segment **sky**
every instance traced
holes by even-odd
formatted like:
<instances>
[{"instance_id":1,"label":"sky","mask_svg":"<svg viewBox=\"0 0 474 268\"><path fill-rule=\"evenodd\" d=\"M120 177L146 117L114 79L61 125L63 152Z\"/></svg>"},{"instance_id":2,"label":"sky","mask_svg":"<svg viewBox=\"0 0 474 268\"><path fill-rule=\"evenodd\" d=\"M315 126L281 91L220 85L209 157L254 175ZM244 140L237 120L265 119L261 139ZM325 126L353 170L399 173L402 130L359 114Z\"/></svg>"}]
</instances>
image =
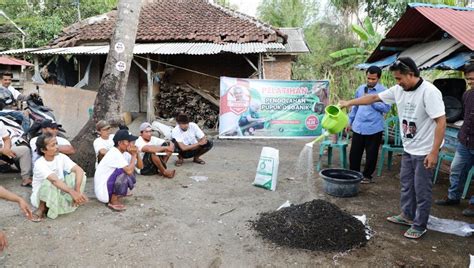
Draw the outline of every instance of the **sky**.
<instances>
[{"instance_id":1,"label":"sky","mask_svg":"<svg viewBox=\"0 0 474 268\"><path fill-rule=\"evenodd\" d=\"M258 5L263 1L261 0L229 0L229 2L233 5L237 5L239 8L238 12L239 11L243 13L247 14L251 16L256 17L257 9ZM318 1L321 7L325 7L327 3L328 0L322 0Z\"/></svg>"},{"instance_id":2,"label":"sky","mask_svg":"<svg viewBox=\"0 0 474 268\"><path fill-rule=\"evenodd\" d=\"M230 2L232 5L236 5L239 7L239 11L241 12L255 17L256 15L258 5L260 4L262 0L230 0Z\"/></svg>"}]
</instances>

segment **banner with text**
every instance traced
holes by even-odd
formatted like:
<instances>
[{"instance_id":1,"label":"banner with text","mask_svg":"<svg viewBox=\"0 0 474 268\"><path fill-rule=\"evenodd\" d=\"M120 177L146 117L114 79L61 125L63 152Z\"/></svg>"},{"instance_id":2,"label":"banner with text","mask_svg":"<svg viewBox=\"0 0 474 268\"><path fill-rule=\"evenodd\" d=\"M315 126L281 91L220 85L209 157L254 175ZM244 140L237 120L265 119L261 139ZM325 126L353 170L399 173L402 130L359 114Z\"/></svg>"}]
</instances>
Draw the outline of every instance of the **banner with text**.
<instances>
[{"instance_id":1,"label":"banner with text","mask_svg":"<svg viewBox=\"0 0 474 268\"><path fill-rule=\"evenodd\" d=\"M321 122L325 108L329 100L329 81L325 80L307 81L279 80L264 80L221 77L220 82L220 100L219 133L220 138L270 138L312 137L321 135Z\"/></svg>"}]
</instances>

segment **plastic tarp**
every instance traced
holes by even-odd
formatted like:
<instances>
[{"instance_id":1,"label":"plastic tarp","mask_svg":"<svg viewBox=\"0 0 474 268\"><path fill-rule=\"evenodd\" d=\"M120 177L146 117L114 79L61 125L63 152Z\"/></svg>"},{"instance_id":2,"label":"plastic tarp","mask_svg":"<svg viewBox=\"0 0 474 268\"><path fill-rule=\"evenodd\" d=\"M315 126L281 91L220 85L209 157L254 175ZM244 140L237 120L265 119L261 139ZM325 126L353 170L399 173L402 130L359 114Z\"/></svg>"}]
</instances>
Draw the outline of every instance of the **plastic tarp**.
<instances>
[{"instance_id":1,"label":"plastic tarp","mask_svg":"<svg viewBox=\"0 0 474 268\"><path fill-rule=\"evenodd\" d=\"M376 66L382 68L386 67L386 66L390 65L396 61L398 57L398 54L395 54L375 62L369 63L365 63L359 64L355 67L362 70L368 69L371 66Z\"/></svg>"},{"instance_id":2,"label":"plastic tarp","mask_svg":"<svg viewBox=\"0 0 474 268\"><path fill-rule=\"evenodd\" d=\"M434 68L438 69L447 70L455 70L460 68L469 62L471 56L474 56L474 52L465 52L461 53L458 53L446 60L439 63L434 66Z\"/></svg>"}]
</instances>

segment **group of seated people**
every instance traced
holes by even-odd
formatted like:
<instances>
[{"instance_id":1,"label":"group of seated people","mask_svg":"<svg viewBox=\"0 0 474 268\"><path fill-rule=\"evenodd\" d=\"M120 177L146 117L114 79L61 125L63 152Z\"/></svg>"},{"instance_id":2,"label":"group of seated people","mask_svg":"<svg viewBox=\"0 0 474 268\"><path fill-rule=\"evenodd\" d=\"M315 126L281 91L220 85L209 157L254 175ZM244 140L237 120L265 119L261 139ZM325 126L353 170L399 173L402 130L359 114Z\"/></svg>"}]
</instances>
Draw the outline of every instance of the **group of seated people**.
<instances>
[{"instance_id":1,"label":"group of seated people","mask_svg":"<svg viewBox=\"0 0 474 268\"><path fill-rule=\"evenodd\" d=\"M140 137L132 135L126 127L121 127L115 134L111 134L112 127L104 120L97 122L96 128L99 135L93 143L94 150L96 154L96 168L94 176L94 189L95 195L99 201L106 204L111 209L119 212L127 209L120 199L129 195L136 183L136 174L147 175L159 175L169 179L175 176L176 170L168 168L167 164L173 154L177 155L176 166L181 166L185 159L192 158L195 163L206 164L200 157L211 149L213 145L212 141L208 140L202 130L184 114L179 114L176 118L177 124L172 133L172 138L169 142L153 136L151 123L145 122L140 124ZM21 174L30 181L32 186L31 203L36 209L33 213L27 213L28 218L33 221L40 221L46 217L54 219L60 215L75 211L77 207L87 202L89 198L83 193L87 178L83 169L68 157L76 152L74 148L65 138L57 136L58 124L46 120L42 125L42 134L31 140L29 144L11 145L8 134L4 129L4 125L0 121L0 133L3 139L3 146L0 153L5 156L19 157L20 153L25 156L25 166L20 164ZM26 179L22 183L29 183Z\"/></svg>"}]
</instances>

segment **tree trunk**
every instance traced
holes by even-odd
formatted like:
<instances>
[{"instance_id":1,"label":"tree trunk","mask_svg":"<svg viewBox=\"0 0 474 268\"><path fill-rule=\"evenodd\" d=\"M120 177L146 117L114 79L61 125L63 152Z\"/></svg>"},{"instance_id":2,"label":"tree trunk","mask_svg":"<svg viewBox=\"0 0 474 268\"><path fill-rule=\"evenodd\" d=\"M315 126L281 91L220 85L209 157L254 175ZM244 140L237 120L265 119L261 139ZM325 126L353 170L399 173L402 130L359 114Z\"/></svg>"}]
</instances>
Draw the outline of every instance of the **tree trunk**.
<instances>
[{"instance_id":1,"label":"tree trunk","mask_svg":"<svg viewBox=\"0 0 474 268\"><path fill-rule=\"evenodd\" d=\"M133 57L133 49L135 42L139 19L140 12L142 4L141 1L131 0L119 0L118 7L118 15L114 32L110 42L110 47L94 105L94 109L93 116L81 130L72 142L76 149L76 154L71 158L87 172L88 176L93 176L94 172L95 154L93 148L93 140L96 138L95 133L95 123L101 120L106 120L115 126L122 122L122 105L125 93L130 68ZM125 70L120 70L115 66L119 61L125 64ZM122 43L123 46L116 47L117 43Z\"/></svg>"}]
</instances>

